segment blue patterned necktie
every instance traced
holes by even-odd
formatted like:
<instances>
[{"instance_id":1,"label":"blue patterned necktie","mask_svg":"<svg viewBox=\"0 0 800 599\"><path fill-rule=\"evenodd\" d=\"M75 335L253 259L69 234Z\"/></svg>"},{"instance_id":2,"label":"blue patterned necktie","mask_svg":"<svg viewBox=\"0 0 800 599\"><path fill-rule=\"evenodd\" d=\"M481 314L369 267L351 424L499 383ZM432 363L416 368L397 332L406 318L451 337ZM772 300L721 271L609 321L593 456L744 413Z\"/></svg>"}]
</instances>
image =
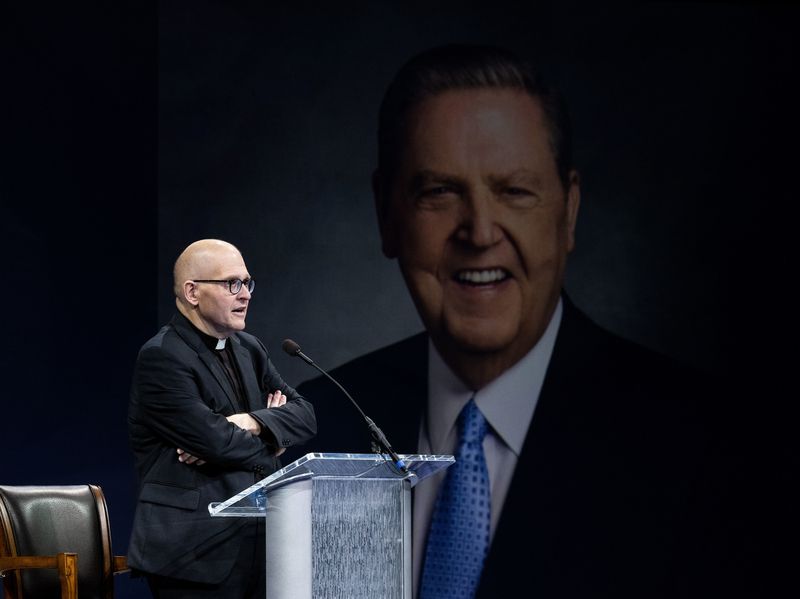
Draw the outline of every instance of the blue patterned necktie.
<instances>
[{"instance_id":1,"label":"blue patterned necktie","mask_svg":"<svg viewBox=\"0 0 800 599\"><path fill-rule=\"evenodd\" d=\"M456 462L448 468L446 477L437 497L428 536L421 588L420 599L472 599L476 591L489 545L491 516L489 478L482 442L487 430L486 420L472 398L463 409L459 417L459 441L456 453Z\"/></svg>"}]
</instances>

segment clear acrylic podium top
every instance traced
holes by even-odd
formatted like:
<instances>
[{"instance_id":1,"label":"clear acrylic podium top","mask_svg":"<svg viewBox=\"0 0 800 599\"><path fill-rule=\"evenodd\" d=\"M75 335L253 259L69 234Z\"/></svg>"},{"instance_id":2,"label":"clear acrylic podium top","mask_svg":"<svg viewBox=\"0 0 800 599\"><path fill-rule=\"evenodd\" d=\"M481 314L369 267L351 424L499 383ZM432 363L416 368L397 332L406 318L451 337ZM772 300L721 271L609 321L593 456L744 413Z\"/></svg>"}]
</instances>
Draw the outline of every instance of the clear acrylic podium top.
<instances>
[{"instance_id":1,"label":"clear acrylic podium top","mask_svg":"<svg viewBox=\"0 0 800 599\"><path fill-rule=\"evenodd\" d=\"M323 477L329 478L396 479L408 480L411 487L435 473L452 465L456 461L452 455L404 455L400 456L408 469L408 473L401 472L394 465L390 457L386 454L310 453L305 455L278 471L224 501L209 504L208 509L211 516L218 517L264 517L266 513L267 494L273 489L305 479Z\"/></svg>"}]
</instances>

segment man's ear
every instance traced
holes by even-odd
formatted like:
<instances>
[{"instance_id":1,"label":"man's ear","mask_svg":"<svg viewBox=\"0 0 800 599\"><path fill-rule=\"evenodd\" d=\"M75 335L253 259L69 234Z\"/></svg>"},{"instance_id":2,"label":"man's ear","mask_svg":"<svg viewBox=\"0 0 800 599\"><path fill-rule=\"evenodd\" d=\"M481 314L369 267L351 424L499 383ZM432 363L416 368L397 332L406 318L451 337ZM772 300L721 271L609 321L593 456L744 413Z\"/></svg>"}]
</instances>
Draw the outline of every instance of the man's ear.
<instances>
[{"instance_id":1,"label":"man's ear","mask_svg":"<svg viewBox=\"0 0 800 599\"><path fill-rule=\"evenodd\" d=\"M199 302L199 299L197 295L198 291L198 287L197 284L190 280L188 280L183 283L183 293L185 301L189 304L193 306L197 306Z\"/></svg>"},{"instance_id":2,"label":"man's ear","mask_svg":"<svg viewBox=\"0 0 800 599\"><path fill-rule=\"evenodd\" d=\"M388 258L397 258L397 245L396 232L392 225L390 215L391 200L389 190L385 188L380 172L376 169L373 173L372 178L372 184L373 196L382 244L382 252Z\"/></svg>"},{"instance_id":3,"label":"man's ear","mask_svg":"<svg viewBox=\"0 0 800 599\"><path fill-rule=\"evenodd\" d=\"M570 252L575 248L575 232L580 202L580 178L578 172L573 169L569 175L569 184L566 195L566 221L565 225L567 229L567 251Z\"/></svg>"}]
</instances>

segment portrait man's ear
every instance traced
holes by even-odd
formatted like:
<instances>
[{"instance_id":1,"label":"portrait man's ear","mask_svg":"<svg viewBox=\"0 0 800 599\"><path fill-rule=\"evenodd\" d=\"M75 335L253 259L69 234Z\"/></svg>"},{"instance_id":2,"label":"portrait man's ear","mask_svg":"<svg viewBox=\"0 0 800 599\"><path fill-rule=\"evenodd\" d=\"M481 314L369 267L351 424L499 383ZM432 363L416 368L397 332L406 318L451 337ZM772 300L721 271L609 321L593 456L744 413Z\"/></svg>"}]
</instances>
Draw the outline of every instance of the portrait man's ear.
<instances>
[{"instance_id":1,"label":"portrait man's ear","mask_svg":"<svg viewBox=\"0 0 800 599\"><path fill-rule=\"evenodd\" d=\"M567 228L567 251L571 252L575 246L575 231L580 202L580 180L579 173L574 169L570 172L569 179L569 186L566 193L567 211L566 216L567 220L566 224Z\"/></svg>"},{"instance_id":2,"label":"portrait man's ear","mask_svg":"<svg viewBox=\"0 0 800 599\"><path fill-rule=\"evenodd\" d=\"M397 258L397 233L392 225L390 216L391 204L390 191L384 186L380 172L377 168L373 173L372 182L373 196L382 244L382 252L388 258Z\"/></svg>"}]
</instances>

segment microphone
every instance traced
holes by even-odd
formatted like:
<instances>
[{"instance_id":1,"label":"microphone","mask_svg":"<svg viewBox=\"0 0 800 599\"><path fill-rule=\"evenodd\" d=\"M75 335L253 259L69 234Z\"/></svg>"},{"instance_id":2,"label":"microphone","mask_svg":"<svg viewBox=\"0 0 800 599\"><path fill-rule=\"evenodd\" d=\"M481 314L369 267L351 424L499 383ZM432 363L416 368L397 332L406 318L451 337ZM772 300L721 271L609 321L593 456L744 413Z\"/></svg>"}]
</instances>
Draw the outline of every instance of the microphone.
<instances>
[{"instance_id":1,"label":"microphone","mask_svg":"<svg viewBox=\"0 0 800 599\"><path fill-rule=\"evenodd\" d=\"M396 467L403 472L408 473L408 469L405 463L394 451L385 435L372 419L368 417L341 384L337 381L324 370L314 363L313 360L303 353L299 345L294 341L290 339L285 339L282 344L283 351L291 356L297 356L320 372L335 384L348 398L365 420L375 442L389 454L394 461Z\"/></svg>"}]
</instances>

